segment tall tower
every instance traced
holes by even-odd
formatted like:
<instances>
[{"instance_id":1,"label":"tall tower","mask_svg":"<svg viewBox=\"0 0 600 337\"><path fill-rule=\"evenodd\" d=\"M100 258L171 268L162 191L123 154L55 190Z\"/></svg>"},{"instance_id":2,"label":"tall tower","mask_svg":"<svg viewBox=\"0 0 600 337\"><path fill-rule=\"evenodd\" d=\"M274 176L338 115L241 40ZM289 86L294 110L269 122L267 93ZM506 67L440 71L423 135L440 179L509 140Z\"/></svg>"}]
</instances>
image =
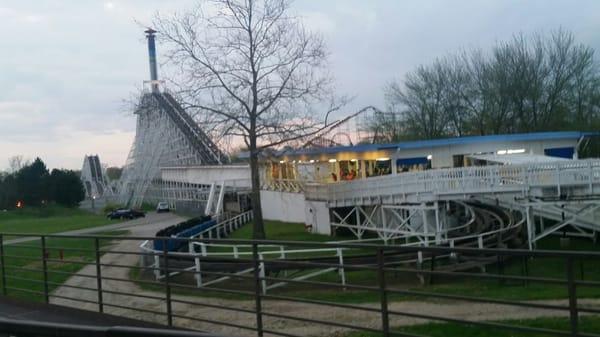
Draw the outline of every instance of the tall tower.
<instances>
[{"instance_id":1,"label":"tall tower","mask_svg":"<svg viewBox=\"0 0 600 337\"><path fill-rule=\"evenodd\" d=\"M155 35L156 31L150 28L145 31L146 35L148 48L149 63L150 75L152 91L154 92L158 92L158 82L157 67L156 54L155 39Z\"/></svg>"}]
</instances>

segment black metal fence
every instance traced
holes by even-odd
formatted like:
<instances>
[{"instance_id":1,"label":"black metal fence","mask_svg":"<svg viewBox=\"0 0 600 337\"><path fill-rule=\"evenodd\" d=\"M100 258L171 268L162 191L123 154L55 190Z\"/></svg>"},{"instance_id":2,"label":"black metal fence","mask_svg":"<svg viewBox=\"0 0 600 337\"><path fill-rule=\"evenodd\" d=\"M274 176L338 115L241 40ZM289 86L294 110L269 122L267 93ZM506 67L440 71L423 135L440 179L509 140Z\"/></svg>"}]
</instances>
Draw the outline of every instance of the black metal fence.
<instances>
[{"instance_id":1,"label":"black metal fence","mask_svg":"<svg viewBox=\"0 0 600 337\"><path fill-rule=\"evenodd\" d=\"M143 250L139 245L152 237L130 237L0 234L0 277L2 294L143 319L164 324L230 335L259 336L269 335L286 336L323 335L352 336L428 336L430 331L442 328L465 329L464 337L470 331L506 332L526 336L599 336L600 315L600 268L600 254L595 252L427 247L341 243L231 240L196 240L164 238L163 251ZM194 251L168 252L167 240L181 240ZM344 249L343 259L326 251L337 252ZM31 241L15 242L15 238L30 237ZM202 251L193 249L202 242Z\"/></svg>"},{"instance_id":2,"label":"black metal fence","mask_svg":"<svg viewBox=\"0 0 600 337\"><path fill-rule=\"evenodd\" d=\"M0 318L0 334L20 337L24 336L47 337L54 337L58 336L65 337L80 337L84 336L105 337L217 337L213 335L188 331L181 331L169 329L162 329L135 327L128 327L120 326L108 327L93 325L78 325L59 323L44 322L28 320L16 320Z\"/></svg>"}]
</instances>

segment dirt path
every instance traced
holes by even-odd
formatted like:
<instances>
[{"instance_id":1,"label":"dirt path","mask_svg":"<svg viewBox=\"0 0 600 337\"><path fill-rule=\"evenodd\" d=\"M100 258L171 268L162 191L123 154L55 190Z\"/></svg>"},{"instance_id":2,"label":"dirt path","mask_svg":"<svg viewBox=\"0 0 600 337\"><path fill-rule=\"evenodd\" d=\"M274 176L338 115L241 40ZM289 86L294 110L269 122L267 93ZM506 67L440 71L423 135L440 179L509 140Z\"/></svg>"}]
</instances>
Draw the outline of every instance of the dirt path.
<instances>
[{"instance_id":1,"label":"dirt path","mask_svg":"<svg viewBox=\"0 0 600 337\"><path fill-rule=\"evenodd\" d=\"M547 316L568 316L568 312L481 303L441 302L411 302L390 302L390 310L402 312L419 313L476 321L537 318ZM104 303L116 304L123 307L105 306L105 312L159 323L166 323L165 316L135 311L128 308L166 312L164 293L143 290L131 282L103 280ZM340 322L374 328L381 328L381 316L377 313L291 302L263 300L263 310L270 313L281 314L331 322ZM254 301L241 301L173 295L173 299L198 303L194 305L179 303L173 303L173 311L175 315L226 322L246 326L254 326L256 321L254 314L211 308L202 304L215 304L238 308L254 309ZM281 319L264 316L264 327L269 330L282 331L292 334L307 336L332 336L346 330L341 328ZM232 336L255 336L255 332L236 328L231 328L200 321L174 317L174 325L192 328ZM151 235L157 230L182 220L172 215L155 223L131 228L132 235L144 236ZM62 286L54 291L55 295L94 301L98 300L96 291L81 290ZM102 263L134 266L139 264L139 257L134 255L110 253L102 256ZM52 298L51 303L98 311L97 304L77 302L58 298ZM103 277L108 277L128 279L130 271L126 268L105 267L101 270ZM393 315L390 318L390 325L396 327L423 323L425 320ZM64 284L96 289L96 278L78 277L71 278ZM139 252L139 241L122 241L111 249L115 251L126 251ZM600 308L600 300L580 300L579 304L588 307ZM82 269L81 274L95 276L95 266L89 266ZM568 305L566 300L539 301L550 304ZM157 298L159 299L134 297L126 294L132 294ZM365 304L364 307L378 308L380 304ZM118 292L123 294L110 293Z\"/></svg>"}]
</instances>

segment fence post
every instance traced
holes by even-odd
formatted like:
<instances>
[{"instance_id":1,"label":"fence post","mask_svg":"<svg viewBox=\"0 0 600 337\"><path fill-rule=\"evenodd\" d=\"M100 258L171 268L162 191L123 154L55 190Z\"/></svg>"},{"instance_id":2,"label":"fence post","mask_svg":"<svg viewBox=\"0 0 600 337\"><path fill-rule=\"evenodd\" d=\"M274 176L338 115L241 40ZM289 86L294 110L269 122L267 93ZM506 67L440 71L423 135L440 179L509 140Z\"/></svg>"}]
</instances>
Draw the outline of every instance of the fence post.
<instances>
[{"instance_id":1,"label":"fence post","mask_svg":"<svg viewBox=\"0 0 600 337\"><path fill-rule=\"evenodd\" d=\"M337 253L339 261L339 266L338 271L341 278L342 285L346 285L345 271L344 266L343 252L342 248L337 248Z\"/></svg>"},{"instance_id":2,"label":"fence post","mask_svg":"<svg viewBox=\"0 0 600 337\"><path fill-rule=\"evenodd\" d=\"M280 257L281 259L285 259L286 257L285 253L285 249L284 246L280 246Z\"/></svg>"},{"instance_id":3,"label":"fence post","mask_svg":"<svg viewBox=\"0 0 600 337\"><path fill-rule=\"evenodd\" d=\"M382 323L383 337L389 337L389 319L388 308L386 287L384 265L384 253L382 248L377 248L377 264L378 280L380 293L381 307Z\"/></svg>"},{"instance_id":4,"label":"fence post","mask_svg":"<svg viewBox=\"0 0 600 337\"><path fill-rule=\"evenodd\" d=\"M265 278L266 274L265 268L264 257L262 254L259 254L260 266L260 274L261 282L262 294L266 294L267 290L267 282Z\"/></svg>"},{"instance_id":5,"label":"fence post","mask_svg":"<svg viewBox=\"0 0 600 337\"><path fill-rule=\"evenodd\" d=\"M102 287L101 264L100 247L99 243L99 239L97 237L94 239L96 266L97 289L97 297L99 309L99 312L103 313L103 300Z\"/></svg>"},{"instance_id":6,"label":"fence post","mask_svg":"<svg viewBox=\"0 0 600 337\"><path fill-rule=\"evenodd\" d=\"M433 272L435 268L436 258L435 252L431 257L430 260L430 268L429 281L429 285L432 285L433 283L434 276Z\"/></svg>"},{"instance_id":7,"label":"fence post","mask_svg":"<svg viewBox=\"0 0 600 337\"><path fill-rule=\"evenodd\" d=\"M196 275L195 275L197 286L198 288L202 287L202 281L201 268L200 259L198 254L196 254L194 255L195 267Z\"/></svg>"},{"instance_id":8,"label":"fence post","mask_svg":"<svg viewBox=\"0 0 600 337\"><path fill-rule=\"evenodd\" d=\"M153 273L154 271L155 280L158 281L160 280L160 259L159 255L154 255L154 264L153 266L154 268Z\"/></svg>"},{"instance_id":9,"label":"fence post","mask_svg":"<svg viewBox=\"0 0 600 337\"><path fill-rule=\"evenodd\" d=\"M557 163L556 166L556 173L557 193L559 198L561 195L561 191L560 174L560 167Z\"/></svg>"},{"instance_id":10,"label":"fence post","mask_svg":"<svg viewBox=\"0 0 600 337\"><path fill-rule=\"evenodd\" d=\"M4 235L0 234L0 261L2 288L2 292L5 297L7 295L6 274L5 268L4 245L4 241L3 236Z\"/></svg>"},{"instance_id":11,"label":"fence post","mask_svg":"<svg viewBox=\"0 0 600 337\"><path fill-rule=\"evenodd\" d=\"M576 288L574 272L574 263L572 257L567 257L567 263L566 267L567 271L567 279L569 302L569 308L570 324L571 336L575 337L578 336L578 313L576 292Z\"/></svg>"},{"instance_id":12,"label":"fence post","mask_svg":"<svg viewBox=\"0 0 600 337\"><path fill-rule=\"evenodd\" d=\"M260 269L259 260L258 247L256 243L253 243L252 246L254 270L255 305L256 309L256 321L257 337L263 337L263 331L261 295L261 290Z\"/></svg>"},{"instance_id":13,"label":"fence post","mask_svg":"<svg viewBox=\"0 0 600 337\"><path fill-rule=\"evenodd\" d=\"M170 276L169 273L168 250L167 243L169 242L165 239L163 239L163 248L164 270L165 268L164 276L166 303L167 317L168 325L171 326L173 325L172 315L171 296L171 289L169 280Z\"/></svg>"},{"instance_id":14,"label":"fence post","mask_svg":"<svg viewBox=\"0 0 600 337\"><path fill-rule=\"evenodd\" d=\"M41 236L41 242L42 258L43 272L44 292L45 302L49 304L49 292L48 283L47 262L46 240L45 236Z\"/></svg>"},{"instance_id":15,"label":"fence post","mask_svg":"<svg viewBox=\"0 0 600 337\"><path fill-rule=\"evenodd\" d=\"M589 194L592 195L593 195L593 172L592 163L590 162L588 162L589 170Z\"/></svg>"},{"instance_id":16,"label":"fence post","mask_svg":"<svg viewBox=\"0 0 600 337\"><path fill-rule=\"evenodd\" d=\"M418 251L417 254L417 268L418 270L422 270L423 260L423 256L422 251ZM424 275L420 273L416 275L419 279L421 284L424 285L425 283Z\"/></svg>"}]
</instances>

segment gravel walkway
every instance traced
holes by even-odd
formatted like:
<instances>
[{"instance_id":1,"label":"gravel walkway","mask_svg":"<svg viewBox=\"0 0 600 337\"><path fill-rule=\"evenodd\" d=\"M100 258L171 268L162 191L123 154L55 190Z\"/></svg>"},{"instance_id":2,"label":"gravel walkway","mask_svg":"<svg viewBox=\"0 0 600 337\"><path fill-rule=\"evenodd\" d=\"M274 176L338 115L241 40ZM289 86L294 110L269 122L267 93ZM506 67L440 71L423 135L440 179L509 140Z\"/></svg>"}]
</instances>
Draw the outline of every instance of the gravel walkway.
<instances>
[{"instance_id":1,"label":"gravel walkway","mask_svg":"<svg viewBox=\"0 0 600 337\"><path fill-rule=\"evenodd\" d=\"M476 321L537 318L547 316L568 316L568 312L471 302L467 303L443 301L431 302L404 301L390 303L389 308L393 311L428 314ZM139 312L128 308L166 312L164 293L143 290L131 282L103 280L104 303L116 304L123 307L105 306L105 312L159 323L166 323L166 316ZM380 329L382 319L378 313L291 302L263 300L263 310L270 313L281 314L331 322L338 322ZM244 309L254 309L254 301L239 301L174 295L172 300L181 300L197 303L196 305L173 303L174 314L199 319L221 321L246 326L254 326L256 321L254 314L211 308L205 304L215 304ZM263 316L265 329L305 336L329 336L341 334L346 329L308 323ZM226 327L196 320L180 318L174 318L174 325L192 328L230 336L255 336L254 332L242 329ZM156 230L181 221L180 217L170 216L154 223L130 228L133 235L144 236L153 234ZM52 293L56 295L94 301L98 300L96 292L70 288L62 286ZM112 253L102 256L102 264L139 265L139 256ZM425 320L393 315L390 318L390 326L396 327L424 323ZM51 303L91 310L98 310L97 305L56 298L52 298ZM96 278L78 277L71 277L65 284L96 289ZM102 276L128 279L130 271L126 268L104 267ZM139 241L121 241L112 248L116 251L130 251L139 252ZM580 300L579 304L588 307L600 308L600 300ZM79 273L95 276L95 266L87 266ZM537 301L537 303L568 305L567 300ZM154 297L158 299L133 297L125 294L133 294ZM378 308L379 304L364 304L363 307ZM110 293L112 291L122 294Z\"/></svg>"}]
</instances>

